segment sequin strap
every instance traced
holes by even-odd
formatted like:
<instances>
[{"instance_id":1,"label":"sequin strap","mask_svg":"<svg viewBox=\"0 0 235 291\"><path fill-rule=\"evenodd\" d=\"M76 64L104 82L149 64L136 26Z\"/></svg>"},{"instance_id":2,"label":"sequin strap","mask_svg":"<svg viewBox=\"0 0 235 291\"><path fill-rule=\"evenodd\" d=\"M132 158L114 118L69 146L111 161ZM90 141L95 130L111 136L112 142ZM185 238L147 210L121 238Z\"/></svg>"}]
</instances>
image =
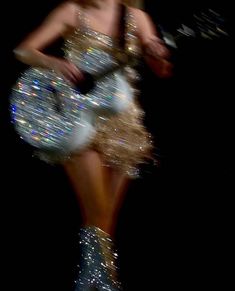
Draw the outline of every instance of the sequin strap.
<instances>
[{"instance_id":1,"label":"sequin strap","mask_svg":"<svg viewBox=\"0 0 235 291\"><path fill-rule=\"evenodd\" d=\"M78 28L79 30L85 32L83 31L87 31L87 29L89 26L88 27L88 22L85 16L85 13L82 7L81 8L81 5L77 11L78 26L77 30Z\"/></svg>"},{"instance_id":2,"label":"sequin strap","mask_svg":"<svg viewBox=\"0 0 235 291\"><path fill-rule=\"evenodd\" d=\"M137 25L136 20L133 14L130 9L130 8L127 9L126 20L126 27L127 25L126 29L127 35L129 34L137 36Z\"/></svg>"}]
</instances>

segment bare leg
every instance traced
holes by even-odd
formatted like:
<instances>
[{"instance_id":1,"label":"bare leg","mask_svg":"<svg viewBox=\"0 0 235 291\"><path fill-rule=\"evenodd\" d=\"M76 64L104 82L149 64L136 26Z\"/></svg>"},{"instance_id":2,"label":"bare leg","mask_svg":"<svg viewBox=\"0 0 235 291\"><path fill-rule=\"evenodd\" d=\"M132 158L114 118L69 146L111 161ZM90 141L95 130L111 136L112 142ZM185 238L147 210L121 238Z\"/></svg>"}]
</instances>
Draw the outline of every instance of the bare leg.
<instances>
[{"instance_id":1,"label":"bare leg","mask_svg":"<svg viewBox=\"0 0 235 291\"><path fill-rule=\"evenodd\" d=\"M100 156L98 153L92 150L89 150L78 156L75 156L70 160L64 164L65 169L73 185L80 204L81 209L85 225L93 225L98 227L104 231L109 233L112 216L112 208L110 202L110 196L107 188L105 184L104 168L101 161Z\"/></svg>"},{"instance_id":2,"label":"bare leg","mask_svg":"<svg viewBox=\"0 0 235 291\"><path fill-rule=\"evenodd\" d=\"M129 182L127 175L119 170L112 168L106 168L105 176L106 178L106 183L108 190L108 192L110 196L111 214L112 215L110 227L111 227L109 232L113 235L115 231L117 220L118 215L124 199Z\"/></svg>"},{"instance_id":3,"label":"bare leg","mask_svg":"<svg viewBox=\"0 0 235 291\"><path fill-rule=\"evenodd\" d=\"M113 251L113 246L111 238L113 222L124 188L124 176L103 166L100 156L97 152L90 150L78 156L75 156L64 165L66 171L73 185L79 201L83 216L85 227L81 229L80 236L80 244L82 253L81 262L78 280L76 286L76 291L81 291L90 290L91 286L100 289L115 291L120 290L120 284L117 279L116 266L117 255Z\"/></svg>"},{"instance_id":4,"label":"bare leg","mask_svg":"<svg viewBox=\"0 0 235 291\"><path fill-rule=\"evenodd\" d=\"M94 225L100 228L106 232L112 235L115 228L118 214L123 201L128 184L128 177L122 172L113 168L103 166L100 156L97 152L90 150L78 156L75 156L70 160L64 164L65 169L72 183L79 202L85 225Z\"/></svg>"}]
</instances>

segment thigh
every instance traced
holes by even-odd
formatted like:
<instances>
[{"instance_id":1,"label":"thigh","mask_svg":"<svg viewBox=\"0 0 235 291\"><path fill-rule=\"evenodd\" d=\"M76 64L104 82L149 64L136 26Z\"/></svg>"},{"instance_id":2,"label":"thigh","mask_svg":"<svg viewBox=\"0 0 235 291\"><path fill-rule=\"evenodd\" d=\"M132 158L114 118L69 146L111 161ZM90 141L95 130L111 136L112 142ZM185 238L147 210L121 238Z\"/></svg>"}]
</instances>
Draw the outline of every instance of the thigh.
<instances>
[{"instance_id":1,"label":"thigh","mask_svg":"<svg viewBox=\"0 0 235 291\"><path fill-rule=\"evenodd\" d=\"M64 164L64 168L73 186L77 196L82 206L90 211L100 209L104 211L108 206L107 199L108 196L104 173L104 169L101 157L99 153L93 150L87 150L82 153L78 155L73 155L70 160L66 161Z\"/></svg>"},{"instance_id":2,"label":"thigh","mask_svg":"<svg viewBox=\"0 0 235 291\"><path fill-rule=\"evenodd\" d=\"M121 203L125 196L129 183L130 180L126 173L116 168L112 167L105 167L104 174L105 172L105 183L108 190L106 195L109 195L110 202L115 205L113 206L115 207L117 203Z\"/></svg>"}]
</instances>

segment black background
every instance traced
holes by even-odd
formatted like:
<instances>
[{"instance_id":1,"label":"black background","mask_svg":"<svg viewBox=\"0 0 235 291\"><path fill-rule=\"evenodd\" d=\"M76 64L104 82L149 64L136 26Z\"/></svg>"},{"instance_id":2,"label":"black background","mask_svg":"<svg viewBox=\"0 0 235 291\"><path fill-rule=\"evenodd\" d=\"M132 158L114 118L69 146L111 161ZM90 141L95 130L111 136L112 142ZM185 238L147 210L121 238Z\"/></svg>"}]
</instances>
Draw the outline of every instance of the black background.
<instances>
[{"instance_id":1,"label":"black background","mask_svg":"<svg viewBox=\"0 0 235 291\"><path fill-rule=\"evenodd\" d=\"M203 41L187 42L177 54L177 63L175 76L170 80L158 80L148 69L144 67L141 103L146 112L145 124L155 137L157 148L156 153L159 159L159 166L147 165L142 171L142 177L131 184L121 211L117 231L117 243L120 250L120 271L126 290L156 290L206 288L218 286L225 288L231 273L228 267L232 232L232 197L234 193L234 183L233 100L234 93L233 78L233 53L230 39L210 42ZM42 290L72 290L75 277L78 254L78 238L77 234L80 224L80 214L73 192L60 167L52 167L31 157L31 150L19 140L10 124L9 109L9 98L10 90L23 66L14 60L12 50L23 37L41 22L44 17L59 1L43 1L27 3L23 1L6 3L5 11L9 21L2 23L1 66L1 133L2 160L1 191L2 225L1 229L3 246L1 263L4 268L2 285L6 281L6 289ZM190 18L194 11L203 7L215 6L215 2L203 1L162 1L146 1L146 9L155 21L172 30L180 23ZM229 30L232 24L229 5L224 1L216 5L227 18ZM52 50L57 52L58 42Z\"/></svg>"}]
</instances>

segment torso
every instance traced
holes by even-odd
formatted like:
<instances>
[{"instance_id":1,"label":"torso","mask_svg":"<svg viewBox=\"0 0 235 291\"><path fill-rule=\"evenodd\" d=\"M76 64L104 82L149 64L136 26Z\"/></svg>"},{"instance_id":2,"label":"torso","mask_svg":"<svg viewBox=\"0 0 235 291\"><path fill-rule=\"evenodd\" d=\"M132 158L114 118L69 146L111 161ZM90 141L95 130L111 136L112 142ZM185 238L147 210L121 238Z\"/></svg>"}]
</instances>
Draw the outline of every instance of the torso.
<instances>
[{"instance_id":1,"label":"torso","mask_svg":"<svg viewBox=\"0 0 235 291\"><path fill-rule=\"evenodd\" d=\"M103 68L111 65L109 64L117 61L116 56L119 50L117 34L110 34L110 31L106 30L101 31L101 26L96 26L91 20L90 16L86 10L76 5L76 9L77 26L66 35L65 43L65 47L64 49L66 58L73 62L81 69L88 71L96 68L97 72ZM127 9L126 21L125 46L126 51L131 55L140 55L140 46L134 17L129 9ZM87 63L88 58L91 64ZM115 26L119 28L119 23Z\"/></svg>"},{"instance_id":2,"label":"torso","mask_svg":"<svg viewBox=\"0 0 235 291\"><path fill-rule=\"evenodd\" d=\"M64 49L65 56L69 61L73 63L83 71L85 71L93 75L93 76L98 75L104 71L117 64L116 52L119 52L119 47L117 44L117 38L106 33L95 29L91 26L86 14L81 9L76 11L79 25L67 36ZM137 74L137 72L129 66L126 66L123 70L119 70L109 74L96 83L96 89L86 95L86 100L87 102L107 104L108 107L112 98L121 94L127 94L123 92L127 90L129 95L134 93L129 92L130 88L134 86ZM139 54L139 48L138 39L136 36L136 28L132 16L128 11L126 18L127 19L126 23L125 46L129 53L134 55ZM120 86L120 78L124 81L129 88Z\"/></svg>"},{"instance_id":3,"label":"torso","mask_svg":"<svg viewBox=\"0 0 235 291\"><path fill-rule=\"evenodd\" d=\"M70 2L66 5L70 5L70 9L68 9L72 12L68 15L67 20L65 31L63 33L63 37L66 39L75 29L79 27L80 23L79 22L78 15L82 12L86 17L89 23L89 27L94 31L100 32L100 34L106 35L114 38L118 36L118 22L119 18L118 11L118 6L103 11L100 9L84 8L74 2ZM136 9L132 8L133 7L128 7L128 11L134 16Z\"/></svg>"},{"instance_id":4,"label":"torso","mask_svg":"<svg viewBox=\"0 0 235 291\"><path fill-rule=\"evenodd\" d=\"M96 11L87 9L83 9L83 13L84 13L89 22L89 27L93 30L97 31L105 35L107 35L111 37L117 37L118 35L118 20L119 16L118 14L119 10L117 5L114 9L108 9L107 11L97 10Z\"/></svg>"}]
</instances>

